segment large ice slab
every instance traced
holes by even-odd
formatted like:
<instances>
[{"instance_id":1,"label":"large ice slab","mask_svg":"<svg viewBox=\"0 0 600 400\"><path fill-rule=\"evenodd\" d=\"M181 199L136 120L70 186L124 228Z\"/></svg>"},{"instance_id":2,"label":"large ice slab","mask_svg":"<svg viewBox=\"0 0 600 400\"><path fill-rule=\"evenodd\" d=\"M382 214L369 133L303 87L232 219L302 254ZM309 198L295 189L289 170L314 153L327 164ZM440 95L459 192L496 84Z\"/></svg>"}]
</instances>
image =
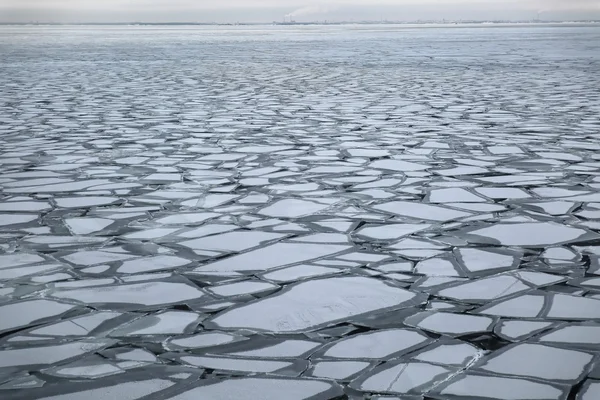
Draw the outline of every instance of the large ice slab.
<instances>
[{"instance_id":1,"label":"large ice slab","mask_svg":"<svg viewBox=\"0 0 600 400\"><path fill-rule=\"evenodd\" d=\"M504 297L532 289L520 280L512 275L495 275L497 276L488 277L457 284L451 287L444 288L436 292L440 296L464 301L483 302Z\"/></svg>"},{"instance_id":2,"label":"large ice slab","mask_svg":"<svg viewBox=\"0 0 600 400\"><path fill-rule=\"evenodd\" d=\"M463 335L481 332L485 332L489 330L494 322L493 318L472 315L448 313L442 312L424 312L412 316L405 320L405 324L436 333L448 335Z\"/></svg>"},{"instance_id":3,"label":"large ice slab","mask_svg":"<svg viewBox=\"0 0 600 400\"><path fill-rule=\"evenodd\" d=\"M55 363L88 353L102 348L114 343L112 340L101 339L90 341L85 341L36 347L32 347L4 350L0 350L0 368L28 366L33 365L49 365Z\"/></svg>"},{"instance_id":4,"label":"large ice slab","mask_svg":"<svg viewBox=\"0 0 600 400\"><path fill-rule=\"evenodd\" d=\"M222 272L239 271L265 271L274 268L307 261L339 253L351 248L351 246L337 245L320 245L300 243L277 243L272 245L218 261L195 269L195 271L201 272L206 271Z\"/></svg>"},{"instance_id":5,"label":"large ice slab","mask_svg":"<svg viewBox=\"0 0 600 400\"><path fill-rule=\"evenodd\" d=\"M78 400L82 399L93 400L101 400L105 398L107 394L116 398L124 400L137 400L149 395L162 391L174 385L174 382L166 379L152 379L148 380L134 380L129 382L125 382L83 390L43 397L38 400Z\"/></svg>"},{"instance_id":6,"label":"large ice slab","mask_svg":"<svg viewBox=\"0 0 600 400\"><path fill-rule=\"evenodd\" d=\"M388 240L398 239L405 236L424 230L430 227L432 225L424 224L386 224L388 225L372 226L367 226L360 229L355 232L356 235L363 236L369 239Z\"/></svg>"},{"instance_id":7,"label":"large ice slab","mask_svg":"<svg viewBox=\"0 0 600 400\"><path fill-rule=\"evenodd\" d=\"M533 380L510 377L504 377L485 375L467 372L461 374L444 384L436 388L432 394L435 399L447 399L450 395L454 398L473 398L485 400L565 400L568 393L568 386L563 387L549 383L538 382Z\"/></svg>"},{"instance_id":8,"label":"large ice slab","mask_svg":"<svg viewBox=\"0 0 600 400\"><path fill-rule=\"evenodd\" d=\"M0 332L8 331L50 318L63 314L76 307L71 304L62 303L45 299L38 299L7 304L0 304Z\"/></svg>"},{"instance_id":9,"label":"large ice slab","mask_svg":"<svg viewBox=\"0 0 600 400\"><path fill-rule=\"evenodd\" d=\"M396 201L392 202L386 203L380 205L374 206L375 209L394 214L408 217L416 219L438 221L442 222L467 217L473 214L469 213L439 206L432 205L414 202L400 201Z\"/></svg>"},{"instance_id":10,"label":"large ice slab","mask_svg":"<svg viewBox=\"0 0 600 400\"><path fill-rule=\"evenodd\" d=\"M479 366L483 370L494 373L518 376L523 376L552 381L562 381L571 382L576 381L585 374L587 368L594 358L592 354L580 351L571 350L537 344L524 343L512 346L486 358Z\"/></svg>"},{"instance_id":11,"label":"large ice slab","mask_svg":"<svg viewBox=\"0 0 600 400\"><path fill-rule=\"evenodd\" d=\"M419 394L427 391L433 387L436 383L440 383L446 379L455 371L451 368L420 362L401 363L397 362L389 362L375 368L372 372L365 376L359 378L351 383L351 386L359 390L369 392L408 394Z\"/></svg>"},{"instance_id":12,"label":"large ice slab","mask_svg":"<svg viewBox=\"0 0 600 400\"><path fill-rule=\"evenodd\" d=\"M374 359L379 360L394 356L413 350L418 347L421 347L430 342L429 338L420 332L406 329L394 329L392 330L384 330L352 336L335 343L324 352L322 356L340 359Z\"/></svg>"},{"instance_id":13,"label":"large ice slab","mask_svg":"<svg viewBox=\"0 0 600 400\"><path fill-rule=\"evenodd\" d=\"M229 232L221 234L213 235L197 239L182 242L178 243L183 246L193 248L191 249L206 250L235 251L241 251L258 246L262 243L270 241L284 237L285 235L281 234L256 231L243 231L239 232Z\"/></svg>"},{"instance_id":14,"label":"large ice slab","mask_svg":"<svg viewBox=\"0 0 600 400\"><path fill-rule=\"evenodd\" d=\"M296 199L285 199L274 203L266 207L260 211L260 214L272 217L285 218L296 218L317 213L324 210L331 205L325 204L321 204L316 202Z\"/></svg>"},{"instance_id":15,"label":"large ice slab","mask_svg":"<svg viewBox=\"0 0 600 400\"><path fill-rule=\"evenodd\" d=\"M280 379L282 378L243 378L241 379L233 379L209 384L188 390L180 394L168 398L168 400L196 400L200 398L204 398L214 400L223 400L248 398L266 400L279 400L283 399L290 400L325 400L333 398L342 394L341 388L330 382L318 380Z\"/></svg>"},{"instance_id":16,"label":"large ice slab","mask_svg":"<svg viewBox=\"0 0 600 400\"><path fill-rule=\"evenodd\" d=\"M183 302L198 299L207 295L197 288L184 283L174 282L153 282L128 284L96 287L55 291L52 295L54 298L73 300L86 304L107 305L124 305L153 306Z\"/></svg>"},{"instance_id":17,"label":"large ice slab","mask_svg":"<svg viewBox=\"0 0 600 400\"><path fill-rule=\"evenodd\" d=\"M225 328L245 328L278 333L303 331L313 329L319 326L330 324L343 319L371 312L376 312L395 307L400 307L409 303L416 298L416 294L402 289L390 286L376 279L359 277L344 277L308 281L293 286L276 295L224 312L212 319L211 323L218 327Z\"/></svg>"},{"instance_id":18,"label":"large ice slab","mask_svg":"<svg viewBox=\"0 0 600 400\"><path fill-rule=\"evenodd\" d=\"M541 343L552 343L575 346L595 346L600 345L600 325L596 324L592 325L580 325L566 326L555 330L545 334L538 339Z\"/></svg>"},{"instance_id":19,"label":"large ice slab","mask_svg":"<svg viewBox=\"0 0 600 400\"><path fill-rule=\"evenodd\" d=\"M505 224L502 223L483 228L470 231L469 234L473 235L507 246L541 247L546 246L573 242L582 239L587 233L585 230L560 224L545 222L533 222L529 223Z\"/></svg>"}]
</instances>

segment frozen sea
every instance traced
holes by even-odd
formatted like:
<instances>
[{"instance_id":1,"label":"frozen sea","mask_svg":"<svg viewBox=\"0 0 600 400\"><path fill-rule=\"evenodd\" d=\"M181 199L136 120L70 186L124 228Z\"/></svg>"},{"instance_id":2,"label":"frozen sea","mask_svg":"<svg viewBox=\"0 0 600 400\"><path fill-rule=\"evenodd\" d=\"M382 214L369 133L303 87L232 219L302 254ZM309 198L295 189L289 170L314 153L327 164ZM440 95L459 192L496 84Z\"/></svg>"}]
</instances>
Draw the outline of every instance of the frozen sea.
<instances>
[{"instance_id":1,"label":"frozen sea","mask_svg":"<svg viewBox=\"0 0 600 400\"><path fill-rule=\"evenodd\" d=\"M598 400L600 387L600 25L541 25L488 26L275 26L252 27L0 26L0 398L4 400L139 400L343 400Z\"/></svg>"}]
</instances>

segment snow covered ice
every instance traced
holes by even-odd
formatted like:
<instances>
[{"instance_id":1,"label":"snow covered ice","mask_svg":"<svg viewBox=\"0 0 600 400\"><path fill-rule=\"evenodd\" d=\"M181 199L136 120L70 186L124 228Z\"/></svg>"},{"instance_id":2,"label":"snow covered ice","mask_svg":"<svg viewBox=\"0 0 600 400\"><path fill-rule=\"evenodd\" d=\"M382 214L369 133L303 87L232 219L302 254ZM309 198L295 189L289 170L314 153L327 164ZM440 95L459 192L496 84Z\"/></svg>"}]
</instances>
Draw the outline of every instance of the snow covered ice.
<instances>
[{"instance_id":1,"label":"snow covered ice","mask_svg":"<svg viewBox=\"0 0 600 400\"><path fill-rule=\"evenodd\" d=\"M408 26L102 27L0 27L0 398L10 400L148 399L280 399L593 400L600 396L600 104L600 27L567 24L560 26L412 27Z\"/></svg>"}]
</instances>

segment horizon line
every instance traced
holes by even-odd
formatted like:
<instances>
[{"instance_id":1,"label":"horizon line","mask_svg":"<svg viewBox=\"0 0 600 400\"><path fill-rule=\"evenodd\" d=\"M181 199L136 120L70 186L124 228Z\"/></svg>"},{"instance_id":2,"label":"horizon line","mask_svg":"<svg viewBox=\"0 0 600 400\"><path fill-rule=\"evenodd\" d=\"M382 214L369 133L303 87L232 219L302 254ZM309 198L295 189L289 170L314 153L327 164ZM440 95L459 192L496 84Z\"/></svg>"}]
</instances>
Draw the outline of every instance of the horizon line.
<instances>
[{"instance_id":1,"label":"horizon line","mask_svg":"<svg viewBox=\"0 0 600 400\"><path fill-rule=\"evenodd\" d=\"M118 22L97 21L89 22L65 22L43 21L22 21L16 22L0 21L0 25L318 25L338 25L361 24L374 24L378 25L395 24L445 24L449 25L454 24L471 24L494 23L537 23L541 24L556 23L600 23L599 19L577 19L543 20L539 19L521 20L513 19L501 20L503 19L495 20L483 19L479 20L473 19L445 20L447 19L426 20L361 20L357 21L349 20L342 20L338 21L332 20L290 21L283 22L279 21L231 22L209 22L187 21L178 22L176 21L160 21L142 22L138 21Z\"/></svg>"}]
</instances>

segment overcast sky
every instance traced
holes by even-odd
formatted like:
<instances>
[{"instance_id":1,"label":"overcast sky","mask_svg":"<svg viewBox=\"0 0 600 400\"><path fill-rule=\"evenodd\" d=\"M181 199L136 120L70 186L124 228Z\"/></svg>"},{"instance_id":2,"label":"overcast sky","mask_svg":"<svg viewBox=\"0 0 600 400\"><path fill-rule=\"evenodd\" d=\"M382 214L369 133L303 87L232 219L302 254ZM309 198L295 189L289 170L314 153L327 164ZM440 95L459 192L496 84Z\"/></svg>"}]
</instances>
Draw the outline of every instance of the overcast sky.
<instances>
[{"instance_id":1,"label":"overcast sky","mask_svg":"<svg viewBox=\"0 0 600 400\"><path fill-rule=\"evenodd\" d=\"M535 18L539 12L542 19L554 20L589 19L600 19L600 0L319 0L130 0L0 0L0 22L28 22L33 21L56 22L183 22L256 22L281 21L287 15L298 21L331 20L371 20L468 19L512 19L523 20Z\"/></svg>"}]
</instances>

